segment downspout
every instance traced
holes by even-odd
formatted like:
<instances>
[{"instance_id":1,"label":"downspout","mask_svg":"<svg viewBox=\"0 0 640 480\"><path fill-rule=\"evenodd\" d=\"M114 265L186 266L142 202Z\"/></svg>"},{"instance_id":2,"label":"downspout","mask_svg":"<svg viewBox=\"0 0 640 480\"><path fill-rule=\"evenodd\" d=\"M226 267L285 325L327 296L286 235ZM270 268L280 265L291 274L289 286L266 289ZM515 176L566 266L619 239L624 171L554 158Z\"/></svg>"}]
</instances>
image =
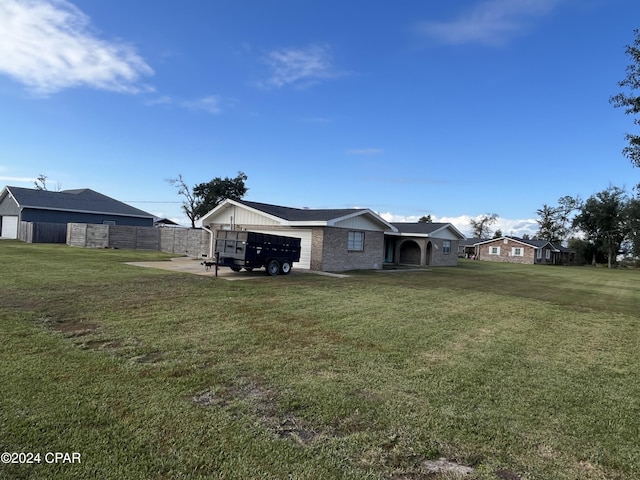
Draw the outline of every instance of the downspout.
<instances>
[{"instance_id":1,"label":"downspout","mask_svg":"<svg viewBox=\"0 0 640 480\"><path fill-rule=\"evenodd\" d=\"M203 224L202 226L203 230L204 230L209 233L210 236L208 257L209 259L213 258L214 252L213 253L214 237L214 232L208 228Z\"/></svg>"}]
</instances>

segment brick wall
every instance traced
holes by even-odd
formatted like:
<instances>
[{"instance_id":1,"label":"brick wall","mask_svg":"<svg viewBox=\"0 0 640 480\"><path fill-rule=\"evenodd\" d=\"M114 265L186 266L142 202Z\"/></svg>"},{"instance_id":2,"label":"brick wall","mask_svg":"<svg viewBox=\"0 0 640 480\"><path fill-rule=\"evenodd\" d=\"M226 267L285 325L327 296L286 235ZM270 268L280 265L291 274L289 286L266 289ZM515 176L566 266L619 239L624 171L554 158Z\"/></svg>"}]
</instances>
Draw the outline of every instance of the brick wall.
<instances>
[{"instance_id":1,"label":"brick wall","mask_svg":"<svg viewBox=\"0 0 640 480\"><path fill-rule=\"evenodd\" d=\"M381 269L384 261L384 232L364 231L364 249L361 251L348 251L348 237L349 229L330 227L325 227L323 235L323 240L322 271L336 272L361 269Z\"/></svg>"},{"instance_id":2,"label":"brick wall","mask_svg":"<svg viewBox=\"0 0 640 480\"><path fill-rule=\"evenodd\" d=\"M507 239L505 244L504 239L496 239L495 241L481 245L479 248L479 260L502 262L525 264L535 264L536 249L531 246ZM516 256L512 255L512 247L523 248L523 256ZM491 247L499 247L499 254L489 254Z\"/></svg>"},{"instance_id":3,"label":"brick wall","mask_svg":"<svg viewBox=\"0 0 640 480\"><path fill-rule=\"evenodd\" d=\"M459 241L457 240L448 240L450 243L450 252L445 255L443 248L443 242L446 240L435 238L428 239L432 242L432 253L430 266L458 266L458 260L457 253Z\"/></svg>"}]
</instances>

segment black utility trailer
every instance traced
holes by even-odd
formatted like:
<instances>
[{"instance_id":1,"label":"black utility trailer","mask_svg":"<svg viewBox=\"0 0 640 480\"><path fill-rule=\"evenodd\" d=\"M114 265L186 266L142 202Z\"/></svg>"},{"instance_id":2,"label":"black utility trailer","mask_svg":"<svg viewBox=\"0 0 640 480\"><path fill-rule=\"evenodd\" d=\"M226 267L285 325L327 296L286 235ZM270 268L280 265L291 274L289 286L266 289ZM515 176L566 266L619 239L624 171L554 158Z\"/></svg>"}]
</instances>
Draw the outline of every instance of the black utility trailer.
<instances>
[{"instance_id":1,"label":"black utility trailer","mask_svg":"<svg viewBox=\"0 0 640 480\"><path fill-rule=\"evenodd\" d=\"M229 266L234 272L243 269L250 271L256 268L265 267L267 273L272 276L290 273L293 262L298 262L300 258L301 244L300 238L248 231L228 230L221 230L216 233L215 252L215 266Z\"/></svg>"}]
</instances>

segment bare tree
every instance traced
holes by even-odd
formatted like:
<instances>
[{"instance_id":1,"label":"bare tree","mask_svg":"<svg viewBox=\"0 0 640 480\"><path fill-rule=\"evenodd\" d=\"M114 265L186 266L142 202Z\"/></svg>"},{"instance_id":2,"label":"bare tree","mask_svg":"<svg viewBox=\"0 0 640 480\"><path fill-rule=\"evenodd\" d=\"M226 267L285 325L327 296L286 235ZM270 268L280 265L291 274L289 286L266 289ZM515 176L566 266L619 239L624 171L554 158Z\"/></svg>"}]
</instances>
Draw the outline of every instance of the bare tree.
<instances>
[{"instance_id":1,"label":"bare tree","mask_svg":"<svg viewBox=\"0 0 640 480\"><path fill-rule=\"evenodd\" d=\"M199 203L193 194L191 189L184 180L180 173L177 178L167 179L167 182L178 189L178 194L184 197L182 208L185 214L191 222L192 228L195 228L195 222L198 217L196 212L198 208Z\"/></svg>"},{"instance_id":2,"label":"bare tree","mask_svg":"<svg viewBox=\"0 0 640 480\"><path fill-rule=\"evenodd\" d=\"M477 219L470 219L470 224L472 231L472 236L478 238L490 238L492 231L489 227L496 222L499 217L495 212L490 214L486 214L481 216Z\"/></svg>"},{"instance_id":3,"label":"bare tree","mask_svg":"<svg viewBox=\"0 0 640 480\"><path fill-rule=\"evenodd\" d=\"M42 174L40 174L33 183L34 183L35 189L38 190L44 190L44 191L48 190L46 183L47 177L46 175Z\"/></svg>"}]
</instances>

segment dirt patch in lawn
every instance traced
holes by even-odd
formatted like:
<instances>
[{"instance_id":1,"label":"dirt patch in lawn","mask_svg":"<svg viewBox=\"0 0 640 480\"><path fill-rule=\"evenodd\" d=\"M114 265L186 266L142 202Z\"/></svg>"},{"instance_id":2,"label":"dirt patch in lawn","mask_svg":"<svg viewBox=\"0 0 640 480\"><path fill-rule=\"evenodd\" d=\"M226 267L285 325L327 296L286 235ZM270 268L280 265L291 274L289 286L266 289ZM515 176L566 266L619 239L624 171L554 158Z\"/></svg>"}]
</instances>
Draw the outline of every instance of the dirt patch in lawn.
<instances>
[{"instance_id":1,"label":"dirt patch in lawn","mask_svg":"<svg viewBox=\"0 0 640 480\"><path fill-rule=\"evenodd\" d=\"M42 321L49 330L59 333L68 338L85 336L96 332L100 327L99 325L92 323L87 323L81 320L56 320L49 318L43 318Z\"/></svg>"},{"instance_id":2,"label":"dirt patch in lawn","mask_svg":"<svg viewBox=\"0 0 640 480\"><path fill-rule=\"evenodd\" d=\"M239 385L214 389L207 389L190 398L195 404L203 407L216 406L227 408L231 408L239 402L247 405L251 413L256 416L264 427L279 438L288 439L300 445L306 445L314 441L321 433L306 421L300 418L291 412L282 412L279 406L277 391L266 387L255 381L247 381Z\"/></svg>"}]
</instances>

